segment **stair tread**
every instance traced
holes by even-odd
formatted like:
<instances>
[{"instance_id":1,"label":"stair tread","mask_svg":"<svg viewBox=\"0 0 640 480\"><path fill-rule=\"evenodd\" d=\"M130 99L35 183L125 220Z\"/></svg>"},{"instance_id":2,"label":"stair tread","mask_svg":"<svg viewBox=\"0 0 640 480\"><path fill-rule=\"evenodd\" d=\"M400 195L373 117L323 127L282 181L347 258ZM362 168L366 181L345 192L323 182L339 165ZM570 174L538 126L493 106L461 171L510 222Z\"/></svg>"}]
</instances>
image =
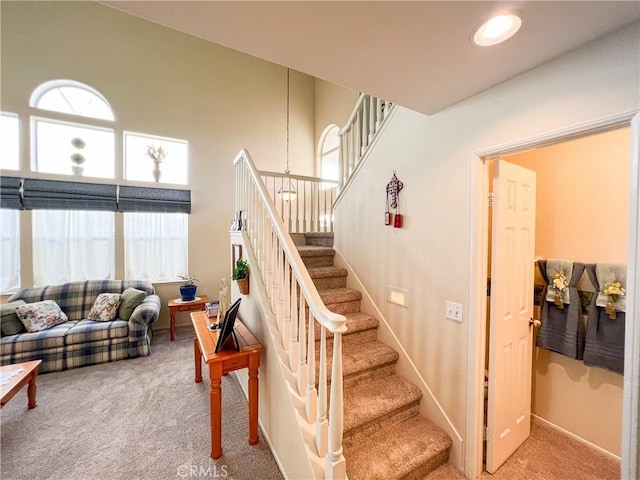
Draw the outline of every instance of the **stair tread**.
<instances>
[{"instance_id":1,"label":"stair tread","mask_svg":"<svg viewBox=\"0 0 640 480\"><path fill-rule=\"evenodd\" d=\"M340 288L321 290L318 292L324 304L327 305L344 302L358 301L362 299L362 293L358 290L353 289L346 287L342 287L344 288Z\"/></svg>"},{"instance_id":2,"label":"stair tread","mask_svg":"<svg viewBox=\"0 0 640 480\"><path fill-rule=\"evenodd\" d=\"M347 461L347 473L350 479L355 480L359 478L370 480L379 479L391 479L402 478L428 462L450 448L452 442L445 432L424 417L416 416L405 421L388 428L376 432L345 448L344 454Z\"/></svg>"},{"instance_id":3,"label":"stair tread","mask_svg":"<svg viewBox=\"0 0 640 480\"><path fill-rule=\"evenodd\" d=\"M308 267L307 269L311 278L314 279L322 278L341 277L345 277L347 274L347 270L343 268L332 266L321 266L317 267Z\"/></svg>"},{"instance_id":4,"label":"stair tread","mask_svg":"<svg viewBox=\"0 0 640 480\"><path fill-rule=\"evenodd\" d=\"M305 237L314 238L314 237L319 238L333 238L335 233L331 232L307 232L306 234L305 232Z\"/></svg>"},{"instance_id":5,"label":"stair tread","mask_svg":"<svg viewBox=\"0 0 640 480\"><path fill-rule=\"evenodd\" d=\"M346 387L344 394L344 432L346 436L349 431L373 421L385 418L396 411L419 402L422 396L420 389L408 380L398 375L392 375L384 378L369 381Z\"/></svg>"},{"instance_id":6,"label":"stair tread","mask_svg":"<svg viewBox=\"0 0 640 480\"><path fill-rule=\"evenodd\" d=\"M375 369L391 363L395 363L399 357L398 353L393 349L382 343L377 341L366 342L366 343L350 345L344 347L342 352L343 362L343 377L345 377L369 370ZM327 381L331 379L332 364L329 360L327 367ZM327 355L330 361L333 350L333 345L329 344L327 347ZM320 353L320 349L316 347L316 361L318 361ZM319 368L316 368L316 382L318 373Z\"/></svg>"},{"instance_id":7,"label":"stair tread","mask_svg":"<svg viewBox=\"0 0 640 480\"><path fill-rule=\"evenodd\" d=\"M330 247L317 246L309 245L301 245L296 247L301 257L326 256L335 256L335 250Z\"/></svg>"},{"instance_id":8,"label":"stair tread","mask_svg":"<svg viewBox=\"0 0 640 480\"><path fill-rule=\"evenodd\" d=\"M426 476L423 480L466 480L466 477L452 465L448 463L446 463L433 471Z\"/></svg>"}]
</instances>

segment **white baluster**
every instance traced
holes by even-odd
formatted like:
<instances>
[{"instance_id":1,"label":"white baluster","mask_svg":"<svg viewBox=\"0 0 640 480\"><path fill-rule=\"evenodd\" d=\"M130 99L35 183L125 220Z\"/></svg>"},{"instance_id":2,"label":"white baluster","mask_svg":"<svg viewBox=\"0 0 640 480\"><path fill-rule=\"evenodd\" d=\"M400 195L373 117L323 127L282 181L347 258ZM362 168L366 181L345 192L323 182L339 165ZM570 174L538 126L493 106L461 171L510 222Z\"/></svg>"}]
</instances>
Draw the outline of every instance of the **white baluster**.
<instances>
[{"instance_id":1,"label":"white baluster","mask_svg":"<svg viewBox=\"0 0 640 480\"><path fill-rule=\"evenodd\" d=\"M288 350L291 338L291 312L290 314L291 301L290 297L291 291L290 272L291 270L288 261L284 258L284 281L282 289L283 291L283 305L281 314L283 318L282 323L281 338L283 347ZM291 351L287 352L291 357Z\"/></svg>"},{"instance_id":2,"label":"white baluster","mask_svg":"<svg viewBox=\"0 0 640 480\"><path fill-rule=\"evenodd\" d=\"M344 423L342 353L342 333L338 332L334 332L333 341L333 353L331 383L329 423L329 436L328 453L325 459L325 479L344 479L346 476L346 465L342 446Z\"/></svg>"},{"instance_id":3,"label":"white baluster","mask_svg":"<svg viewBox=\"0 0 640 480\"><path fill-rule=\"evenodd\" d=\"M369 99L369 132L367 145L369 145L373 139L376 130L375 121L375 97L369 96L368 101Z\"/></svg>"},{"instance_id":4,"label":"white baluster","mask_svg":"<svg viewBox=\"0 0 640 480\"><path fill-rule=\"evenodd\" d=\"M290 320L291 330L289 348L289 366L293 374L296 373L298 365L299 349L298 345L299 333L298 315L297 302L297 281L292 274L290 301L291 322Z\"/></svg>"},{"instance_id":5,"label":"white baluster","mask_svg":"<svg viewBox=\"0 0 640 480\"><path fill-rule=\"evenodd\" d=\"M383 118L382 101L380 98L376 98L376 133L380 128L380 126Z\"/></svg>"},{"instance_id":6,"label":"white baluster","mask_svg":"<svg viewBox=\"0 0 640 480\"><path fill-rule=\"evenodd\" d=\"M316 446L318 455L322 457L326 454L328 446L328 423L326 415L327 407L327 364L326 341L326 329L321 324L320 329L320 347L319 368L318 391L318 417L316 425Z\"/></svg>"},{"instance_id":7,"label":"white baluster","mask_svg":"<svg viewBox=\"0 0 640 480\"><path fill-rule=\"evenodd\" d=\"M305 407L308 423L315 423L317 416L317 391L315 385L315 343L314 320L313 314L309 310L308 319L308 334L307 345L308 349L307 354L307 367L308 371L307 376L307 386L305 398Z\"/></svg>"},{"instance_id":8,"label":"white baluster","mask_svg":"<svg viewBox=\"0 0 640 480\"><path fill-rule=\"evenodd\" d=\"M297 388L300 395L305 395L305 391L307 387L307 364L306 360L307 348L307 338L306 333L307 327L305 315L306 302L302 290L300 290L299 305L298 304L299 320L298 328L299 334L299 339L298 346L299 352L298 357L297 380Z\"/></svg>"}]
</instances>

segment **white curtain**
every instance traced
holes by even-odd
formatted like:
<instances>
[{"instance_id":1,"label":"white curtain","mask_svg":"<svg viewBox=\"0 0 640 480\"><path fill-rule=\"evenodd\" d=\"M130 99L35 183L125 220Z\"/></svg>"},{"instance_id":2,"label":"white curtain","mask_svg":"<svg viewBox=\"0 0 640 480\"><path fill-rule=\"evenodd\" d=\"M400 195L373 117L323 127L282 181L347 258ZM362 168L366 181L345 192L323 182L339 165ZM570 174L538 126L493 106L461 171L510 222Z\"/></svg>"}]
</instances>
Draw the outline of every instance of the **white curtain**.
<instances>
[{"instance_id":1,"label":"white curtain","mask_svg":"<svg viewBox=\"0 0 640 480\"><path fill-rule=\"evenodd\" d=\"M0 224L1 228L0 233L1 242L0 257L0 292L7 292L17 290L20 286L20 243L19 220L19 210L0 209Z\"/></svg>"},{"instance_id":2,"label":"white curtain","mask_svg":"<svg viewBox=\"0 0 640 480\"><path fill-rule=\"evenodd\" d=\"M114 212L77 211L33 210L33 251L34 285L39 286L61 283L75 280L98 279L113 279L115 268L115 241Z\"/></svg>"},{"instance_id":3,"label":"white curtain","mask_svg":"<svg viewBox=\"0 0 640 480\"><path fill-rule=\"evenodd\" d=\"M179 213L124 213L125 278L157 282L178 280L178 276L188 274L188 215Z\"/></svg>"}]
</instances>

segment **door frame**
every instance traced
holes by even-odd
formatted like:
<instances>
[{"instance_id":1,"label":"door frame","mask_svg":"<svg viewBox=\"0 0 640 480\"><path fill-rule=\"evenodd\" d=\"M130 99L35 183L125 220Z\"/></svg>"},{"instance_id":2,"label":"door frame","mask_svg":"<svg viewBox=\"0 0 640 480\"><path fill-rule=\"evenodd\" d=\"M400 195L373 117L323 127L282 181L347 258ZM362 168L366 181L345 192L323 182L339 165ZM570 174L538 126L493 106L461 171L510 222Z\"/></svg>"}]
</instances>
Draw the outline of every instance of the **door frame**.
<instances>
[{"instance_id":1,"label":"door frame","mask_svg":"<svg viewBox=\"0 0 640 480\"><path fill-rule=\"evenodd\" d=\"M640 295L634 294L640 286L640 240L638 236L640 222L640 114L635 110L575 125L571 127L472 152L470 156L470 245L469 308L467 378L467 401L464 457L466 478L475 479L482 473L483 449L485 346L486 342L486 298L488 263L488 228L489 208L488 203L489 185L488 160L545 146L624 127L631 127L631 165L629 203L630 207L627 264L627 315L635 319L640 312ZM640 395L640 321L626 323L625 348L625 367L623 397L622 464L622 478L638 478L639 468L638 462Z\"/></svg>"}]
</instances>

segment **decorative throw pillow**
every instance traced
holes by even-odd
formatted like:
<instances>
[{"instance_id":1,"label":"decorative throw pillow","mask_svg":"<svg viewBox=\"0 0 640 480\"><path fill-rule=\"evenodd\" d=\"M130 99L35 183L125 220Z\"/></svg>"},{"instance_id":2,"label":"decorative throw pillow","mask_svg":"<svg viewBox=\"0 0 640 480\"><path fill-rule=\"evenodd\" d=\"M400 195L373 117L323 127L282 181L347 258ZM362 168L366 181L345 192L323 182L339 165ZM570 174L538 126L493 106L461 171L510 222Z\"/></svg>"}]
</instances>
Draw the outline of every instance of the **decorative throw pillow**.
<instances>
[{"instance_id":1,"label":"decorative throw pillow","mask_svg":"<svg viewBox=\"0 0 640 480\"><path fill-rule=\"evenodd\" d=\"M130 287L122 291L121 299L121 303L119 309L119 317L123 320L128 321L134 309L147 297L147 293L141 290Z\"/></svg>"},{"instance_id":2,"label":"decorative throw pillow","mask_svg":"<svg viewBox=\"0 0 640 480\"><path fill-rule=\"evenodd\" d=\"M87 318L91 320L106 321L111 321L115 319L121 302L121 294L115 293L100 293L94 303Z\"/></svg>"},{"instance_id":3,"label":"decorative throw pillow","mask_svg":"<svg viewBox=\"0 0 640 480\"><path fill-rule=\"evenodd\" d=\"M16 300L16 301L0 305L0 324L1 336L15 335L16 334L26 332L25 327L16 314L16 307L27 304L22 300Z\"/></svg>"},{"instance_id":4,"label":"decorative throw pillow","mask_svg":"<svg viewBox=\"0 0 640 480\"><path fill-rule=\"evenodd\" d=\"M55 301L51 300L42 301L18 306L15 310L17 316L24 325L27 331L31 333L41 331L62 323L66 322L68 319L67 315L63 312Z\"/></svg>"}]
</instances>

